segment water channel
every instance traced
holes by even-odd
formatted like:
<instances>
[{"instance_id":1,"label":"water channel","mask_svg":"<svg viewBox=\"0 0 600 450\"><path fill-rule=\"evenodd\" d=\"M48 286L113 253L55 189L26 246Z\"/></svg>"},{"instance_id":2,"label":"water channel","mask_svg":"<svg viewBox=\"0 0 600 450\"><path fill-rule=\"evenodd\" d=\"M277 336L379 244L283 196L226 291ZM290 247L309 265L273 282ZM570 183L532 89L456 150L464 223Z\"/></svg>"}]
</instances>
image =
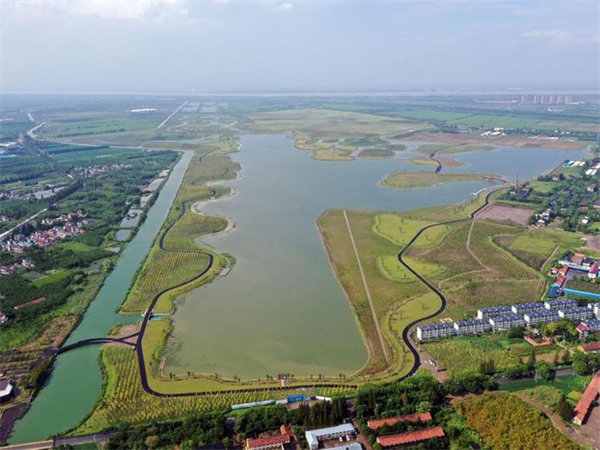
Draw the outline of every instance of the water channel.
<instances>
[{"instance_id":1,"label":"water channel","mask_svg":"<svg viewBox=\"0 0 600 450\"><path fill-rule=\"evenodd\" d=\"M220 252L230 252L238 261L229 275L185 295L175 316L175 344L171 349L166 370L176 372L194 371L217 372L227 376L262 377L280 370L297 374L353 372L365 362L366 353L343 293L332 274L315 225L316 218L327 208L344 208L395 211L462 201L489 183L461 183L431 188L398 190L380 187L380 181L392 171L432 170L410 164L407 152L392 160L360 160L349 162L325 162L312 160L310 153L296 150L291 139L284 135L248 135L241 138L241 151L232 157L243 166L240 178L226 183L235 189L235 195L202 205L202 211L229 217L236 227L230 232L202 239ZM98 361L99 347L87 347L60 355L47 385L41 391L24 418L17 422L10 443L39 440L76 425L92 408L99 395L102 381ZM133 279L166 217L191 157L187 152L175 167L144 222L68 342L105 335L114 325L129 320L114 312L122 302ZM490 171L514 178L516 169L521 179L534 177L568 158L580 158L585 153L531 148L502 148L490 152L454 156L467 164L458 171Z\"/></svg>"},{"instance_id":2,"label":"water channel","mask_svg":"<svg viewBox=\"0 0 600 450\"><path fill-rule=\"evenodd\" d=\"M32 404L26 415L15 424L10 440L11 444L45 439L50 435L75 426L89 413L99 396L102 383L102 378L98 358L100 346L90 346L69 352L58 357L51 376ZM138 269L143 262L168 213L192 156L192 152L185 152L173 169L169 178L161 190L155 203L149 211L146 219L101 288L96 299L92 302L81 323L68 339L67 344L84 339L105 336L114 325L139 320L139 316L122 316L115 312L123 301Z\"/></svg>"}]
</instances>

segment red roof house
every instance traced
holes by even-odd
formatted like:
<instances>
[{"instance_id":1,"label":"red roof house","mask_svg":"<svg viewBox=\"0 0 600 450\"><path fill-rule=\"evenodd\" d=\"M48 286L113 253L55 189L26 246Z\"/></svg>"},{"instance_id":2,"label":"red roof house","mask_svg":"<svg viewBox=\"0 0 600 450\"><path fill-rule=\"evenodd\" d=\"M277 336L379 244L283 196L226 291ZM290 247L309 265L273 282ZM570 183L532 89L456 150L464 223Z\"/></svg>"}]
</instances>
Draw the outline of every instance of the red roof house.
<instances>
[{"instance_id":1,"label":"red roof house","mask_svg":"<svg viewBox=\"0 0 600 450\"><path fill-rule=\"evenodd\" d=\"M407 415L397 416L389 418L369 420L367 423L368 427L373 430L376 430L386 425L391 427L398 423L403 422L419 422L417 421L426 422L431 421L432 417L430 412L423 413L416 413Z\"/></svg>"},{"instance_id":2,"label":"red roof house","mask_svg":"<svg viewBox=\"0 0 600 450\"><path fill-rule=\"evenodd\" d=\"M574 410L574 415L573 422L579 425L582 425L592 406L594 402L600 393L600 372L597 372L590 382L576 406Z\"/></svg>"},{"instance_id":3,"label":"red roof house","mask_svg":"<svg viewBox=\"0 0 600 450\"><path fill-rule=\"evenodd\" d=\"M583 345L579 347L583 352L588 353L594 353L600 351L600 342L593 342L595 343L591 343Z\"/></svg>"},{"instance_id":4,"label":"red roof house","mask_svg":"<svg viewBox=\"0 0 600 450\"><path fill-rule=\"evenodd\" d=\"M417 431L410 432L385 436L377 437L377 442L383 447L391 447L414 444L429 440L433 438L442 438L446 436L443 430L439 425L435 427L429 428Z\"/></svg>"}]
</instances>

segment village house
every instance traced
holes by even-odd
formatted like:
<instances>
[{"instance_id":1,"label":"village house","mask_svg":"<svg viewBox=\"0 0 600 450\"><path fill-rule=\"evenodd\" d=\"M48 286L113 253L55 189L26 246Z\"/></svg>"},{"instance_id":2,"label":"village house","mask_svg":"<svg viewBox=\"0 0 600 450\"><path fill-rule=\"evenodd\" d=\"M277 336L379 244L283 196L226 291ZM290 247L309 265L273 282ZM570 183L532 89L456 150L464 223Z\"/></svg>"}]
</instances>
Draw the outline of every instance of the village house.
<instances>
[{"instance_id":1,"label":"village house","mask_svg":"<svg viewBox=\"0 0 600 450\"><path fill-rule=\"evenodd\" d=\"M575 424L582 425L590 411L595 401L600 393L600 373L596 373L588 385L579 401L578 402L574 410L574 416L573 421Z\"/></svg>"},{"instance_id":2,"label":"village house","mask_svg":"<svg viewBox=\"0 0 600 450\"><path fill-rule=\"evenodd\" d=\"M415 431L397 434L377 437L377 441L383 448L406 446L428 441L434 438L444 438L445 434L443 430L440 426Z\"/></svg>"},{"instance_id":3,"label":"village house","mask_svg":"<svg viewBox=\"0 0 600 450\"><path fill-rule=\"evenodd\" d=\"M286 444L290 444L292 442L292 438L285 425L280 426L280 435L267 437L266 438L248 439L246 440L246 444L244 448L247 450L282 450L285 448Z\"/></svg>"},{"instance_id":4,"label":"village house","mask_svg":"<svg viewBox=\"0 0 600 450\"><path fill-rule=\"evenodd\" d=\"M432 420L432 416L430 412L426 412L422 413L417 413L405 415L396 416L388 418L368 420L367 425L371 430L376 430L385 426L392 427L398 423L405 422L410 422L414 423L419 422L428 422Z\"/></svg>"},{"instance_id":5,"label":"village house","mask_svg":"<svg viewBox=\"0 0 600 450\"><path fill-rule=\"evenodd\" d=\"M592 342L594 343L585 344L578 347L579 350L585 353L596 353L600 351L600 342Z\"/></svg>"},{"instance_id":6,"label":"village house","mask_svg":"<svg viewBox=\"0 0 600 450\"><path fill-rule=\"evenodd\" d=\"M8 320L8 318L5 313L4 313L0 311L0 324L6 323Z\"/></svg>"}]
</instances>

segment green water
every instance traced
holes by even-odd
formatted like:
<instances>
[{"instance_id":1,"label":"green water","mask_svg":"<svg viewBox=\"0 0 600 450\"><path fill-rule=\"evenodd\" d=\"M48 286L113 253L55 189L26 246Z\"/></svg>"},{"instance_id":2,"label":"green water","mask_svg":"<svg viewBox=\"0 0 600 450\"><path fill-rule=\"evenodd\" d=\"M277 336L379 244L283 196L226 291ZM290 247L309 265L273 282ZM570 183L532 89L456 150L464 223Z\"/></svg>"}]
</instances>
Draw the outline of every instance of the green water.
<instances>
[{"instance_id":1,"label":"green water","mask_svg":"<svg viewBox=\"0 0 600 450\"><path fill-rule=\"evenodd\" d=\"M181 373L192 371L253 378L285 372L297 375L353 373L366 362L367 354L346 299L331 270L315 224L317 217L328 208L340 208L387 211L409 210L425 206L461 202L489 183L460 183L432 188L399 190L382 188L378 182L392 171L433 170L427 167L416 167L405 159L377 160L359 160L351 162L325 162L312 160L310 153L294 149L292 140L282 135L248 135L241 138L241 151L232 157L242 166L241 178L228 183L237 193L231 197L202 205L202 211L231 218L236 227L230 232L202 240L216 249L236 255L237 264L227 276L184 295L174 317L174 341L168 350L166 372ZM533 177L563 160L567 152L550 150L501 148L487 153L458 155L466 164L460 171L494 172L514 178L514 167L518 166L520 179Z\"/></svg>"},{"instance_id":2,"label":"green water","mask_svg":"<svg viewBox=\"0 0 600 450\"><path fill-rule=\"evenodd\" d=\"M90 411L100 395L102 379L98 358L99 354L99 346L90 346L75 350L59 356L51 376L25 416L17 422L10 439L11 444L45 439L49 436L77 425ZM76 342L83 339L105 336L114 325L139 320L139 317L117 315L115 312L122 302L137 271L147 254L168 213L192 156L191 151L183 154L160 193L157 200L148 213L146 220L134 238L128 245L113 271L107 278L95 300L93 301L80 324L66 343Z\"/></svg>"}]
</instances>

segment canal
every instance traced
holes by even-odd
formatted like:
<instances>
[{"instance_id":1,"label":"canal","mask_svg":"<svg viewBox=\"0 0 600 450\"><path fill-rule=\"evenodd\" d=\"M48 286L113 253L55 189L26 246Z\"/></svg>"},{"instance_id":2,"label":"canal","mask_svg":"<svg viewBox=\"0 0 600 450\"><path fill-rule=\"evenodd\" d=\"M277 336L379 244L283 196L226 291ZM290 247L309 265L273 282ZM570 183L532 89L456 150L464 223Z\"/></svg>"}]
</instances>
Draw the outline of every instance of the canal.
<instances>
[{"instance_id":1,"label":"canal","mask_svg":"<svg viewBox=\"0 0 600 450\"><path fill-rule=\"evenodd\" d=\"M24 417L15 424L10 440L10 444L42 440L51 435L75 426L91 411L101 392L102 378L99 360L99 346L90 346L72 351L58 357L52 374ZM111 274L107 277L97 296L85 314L81 323L68 339L67 344L84 339L105 336L115 325L139 320L138 316L125 316L115 313L124 299L135 276L164 222L180 186L193 153L185 152L173 169L138 232L126 248Z\"/></svg>"}]
</instances>

